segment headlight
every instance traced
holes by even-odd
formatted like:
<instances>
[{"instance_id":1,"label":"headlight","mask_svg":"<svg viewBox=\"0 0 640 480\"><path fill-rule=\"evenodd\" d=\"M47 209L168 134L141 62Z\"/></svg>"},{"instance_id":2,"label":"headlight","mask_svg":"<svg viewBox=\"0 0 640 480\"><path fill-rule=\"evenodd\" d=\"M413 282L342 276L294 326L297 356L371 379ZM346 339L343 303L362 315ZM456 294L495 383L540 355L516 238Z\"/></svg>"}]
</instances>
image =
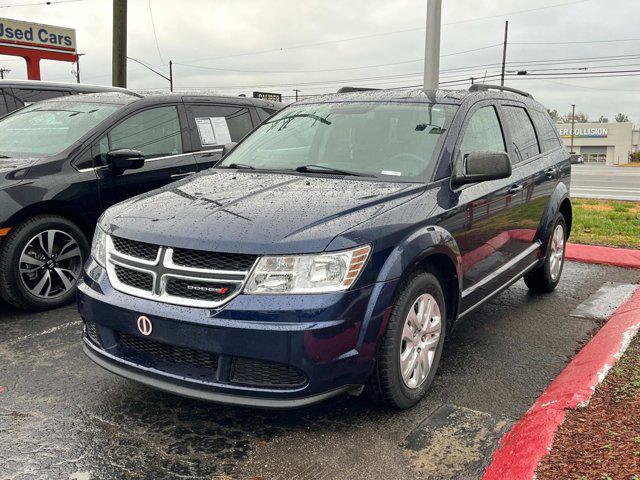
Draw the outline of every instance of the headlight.
<instances>
[{"instance_id":1,"label":"headlight","mask_svg":"<svg viewBox=\"0 0 640 480\"><path fill-rule=\"evenodd\" d=\"M94 259L97 263L103 267L105 267L106 263L106 245L107 235L98 225L95 230L94 236L92 241L91 254Z\"/></svg>"},{"instance_id":2,"label":"headlight","mask_svg":"<svg viewBox=\"0 0 640 480\"><path fill-rule=\"evenodd\" d=\"M273 294L286 293L291 294L318 293L339 291L348 289L355 281L365 265L371 250L371 246L367 245L352 250L309 255L273 256L262 257L259 261L249 279L245 288L245 292L251 294Z\"/></svg>"}]
</instances>

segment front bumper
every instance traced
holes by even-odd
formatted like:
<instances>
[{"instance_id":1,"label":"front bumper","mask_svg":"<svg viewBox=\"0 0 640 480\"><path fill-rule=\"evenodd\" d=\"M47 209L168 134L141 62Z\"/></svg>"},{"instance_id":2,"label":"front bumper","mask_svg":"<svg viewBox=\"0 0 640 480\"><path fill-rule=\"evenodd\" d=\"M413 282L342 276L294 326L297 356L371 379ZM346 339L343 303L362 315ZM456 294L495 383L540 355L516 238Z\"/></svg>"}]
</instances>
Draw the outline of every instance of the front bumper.
<instances>
[{"instance_id":1,"label":"front bumper","mask_svg":"<svg viewBox=\"0 0 640 480\"><path fill-rule=\"evenodd\" d=\"M371 371L379 337L384 329L396 282L381 283L345 292L314 295L239 295L221 308L213 310L172 305L127 295L113 289L103 268L91 262L79 287L78 310L85 321L84 351L93 361L111 372L160 389L181 395L215 402L269 408L292 408L305 406L360 387L364 384ZM138 331L137 320L143 314L154 324L151 334L145 337ZM142 345L142 350L130 349L131 345ZM245 367L239 376L240 366Z\"/></svg>"}]
</instances>

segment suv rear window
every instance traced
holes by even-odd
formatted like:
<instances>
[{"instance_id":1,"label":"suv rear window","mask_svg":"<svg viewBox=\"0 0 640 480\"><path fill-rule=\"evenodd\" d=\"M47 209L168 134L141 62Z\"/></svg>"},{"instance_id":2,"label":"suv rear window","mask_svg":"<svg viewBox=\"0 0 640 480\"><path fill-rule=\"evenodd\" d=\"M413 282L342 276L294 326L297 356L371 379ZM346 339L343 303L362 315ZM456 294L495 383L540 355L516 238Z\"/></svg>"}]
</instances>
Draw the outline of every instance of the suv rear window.
<instances>
[{"instance_id":1,"label":"suv rear window","mask_svg":"<svg viewBox=\"0 0 640 480\"><path fill-rule=\"evenodd\" d=\"M543 151L550 151L562 145L558 137L558 136L556 127L552 124L550 119L547 114L534 110L530 110L532 118L538 132L540 142Z\"/></svg>"},{"instance_id":2,"label":"suv rear window","mask_svg":"<svg viewBox=\"0 0 640 480\"><path fill-rule=\"evenodd\" d=\"M525 108L513 106L502 106L506 116L506 122L509 128L513 144L516 151L516 163L529 159L539 154L540 150L535 130L531 120Z\"/></svg>"}]
</instances>

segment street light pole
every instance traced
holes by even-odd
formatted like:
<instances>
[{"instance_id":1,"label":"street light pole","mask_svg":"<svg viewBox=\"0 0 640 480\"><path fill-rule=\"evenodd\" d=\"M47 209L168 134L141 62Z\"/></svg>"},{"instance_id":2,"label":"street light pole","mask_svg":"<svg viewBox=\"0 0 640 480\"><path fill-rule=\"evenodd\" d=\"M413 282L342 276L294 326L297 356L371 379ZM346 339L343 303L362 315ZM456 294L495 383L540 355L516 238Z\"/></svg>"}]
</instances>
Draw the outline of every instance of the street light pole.
<instances>
[{"instance_id":1,"label":"street light pole","mask_svg":"<svg viewBox=\"0 0 640 480\"><path fill-rule=\"evenodd\" d=\"M442 0L428 0L427 9L425 47L423 91L438 89L439 83L439 71L440 43Z\"/></svg>"},{"instance_id":2,"label":"street light pole","mask_svg":"<svg viewBox=\"0 0 640 480\"><path fill-rule=\"evenodd\" d=\"M508 21L505 21L504 39L503 48L502 66L501 73L501 86L504 86L505 73L506 59L507 46L508 30Z\"/></svg>"},{"instance_id":3,"label":"street light pole","mask_svg":"<svg viewBox=\"0 0 640 480\"><path fill-rule=\"evenodd\" d=\"M575 104L572 104L572 108L571 135L571 140L570 153L573 154L574 152L574 135L575 115Z\"/></svg>"},{"instance_id":4,"label":"street light pole","mask_svg":"<svg viewBox=\"0 0 640 480\"><path fill-rule=\"evenodd\" d=\"M81 82L80 71L80 57L86 54L82 53L79 53L76 57L76 79L78 84L82 83Z\"/></svg>"},{"instance_id":5,"label":"street light pole","mask_svg":"<svg viewBox=\"0 0 640 480\"><path fill-rule=\"evenodd\" d=\"M170 88L170 92L173 92L173 64L171 60L169 62L169 76Z\"/></svg>"}]
</instances>

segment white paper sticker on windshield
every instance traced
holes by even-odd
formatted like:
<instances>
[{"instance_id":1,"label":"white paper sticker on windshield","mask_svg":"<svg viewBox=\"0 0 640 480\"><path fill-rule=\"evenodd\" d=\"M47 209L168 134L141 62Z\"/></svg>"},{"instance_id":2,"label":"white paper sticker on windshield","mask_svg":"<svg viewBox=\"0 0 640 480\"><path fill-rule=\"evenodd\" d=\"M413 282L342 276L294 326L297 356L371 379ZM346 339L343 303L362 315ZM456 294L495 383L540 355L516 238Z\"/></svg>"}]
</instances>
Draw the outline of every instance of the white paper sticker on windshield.
<instances>
[{"instance_id":1,"label":"white paper sticker on windshield","mask_svg":"<svg viewBox=\"0 0 640 480\"><path fill-rule=\"evenodd\" d=\"M402 172L394 171L381 171L381 174L384 175L401 176L402 174Z\"/></svg>"},{"instance_id":2,"label":"white paper sticker on windshield","mask_svg":"<svg viewBox=\"0 0 640 480\"><path fill-rule=\"evenodd\" d=\"M231 138L228 126L225 117L199 117L195 119L202 146L212 146L223 145L231 142Z\"/></svg>"}]
</instances>

